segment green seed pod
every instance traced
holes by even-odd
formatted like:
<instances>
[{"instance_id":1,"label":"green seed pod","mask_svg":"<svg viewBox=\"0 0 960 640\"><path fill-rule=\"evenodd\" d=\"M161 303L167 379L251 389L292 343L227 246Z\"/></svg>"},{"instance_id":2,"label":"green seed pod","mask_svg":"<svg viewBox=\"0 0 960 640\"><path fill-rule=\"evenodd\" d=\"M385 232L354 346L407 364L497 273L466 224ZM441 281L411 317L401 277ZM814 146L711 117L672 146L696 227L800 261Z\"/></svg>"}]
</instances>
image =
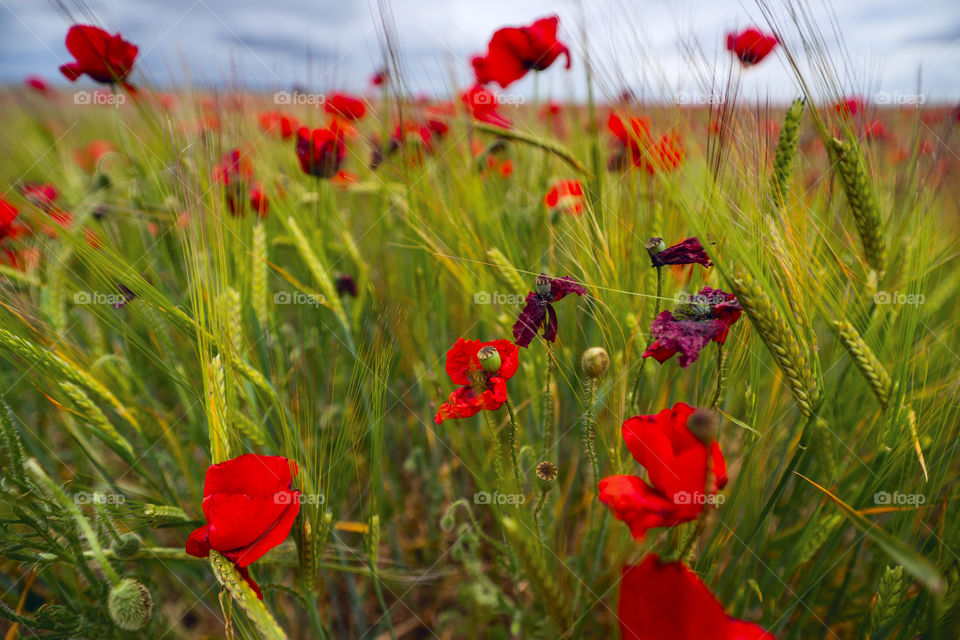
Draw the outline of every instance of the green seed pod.
<instances>
[{"instance_id":1,"label":"green seed pod","mask_svg":"<svg viewBox=\"0 0 960 640\"><path fill-rule=\"evenodd\" d=\"M581 369L585 376L592 379L600 378L605 374L609 367L610 363L610 359L606 350L602 347L591 347L584 351L581 358Z\"/></svg>"},{"instance_id":2,"label":"green seed pod","mask_svg":"<svg viewBox=\"0 0 960 640\"><path fill-rule=\"evenodd\" d=\"M882 230L881 213L876 191L867 171L866 164L861 148L853 141L846 142L833 138L829 145L837 162L837 169L864 248L864 252L868 265L879 273L884 272L886 265L886 248Z\"/></svg>"},{"instance_id":3,"label":"green seed pod","mask_svg":"<svg viewBox=\"0 0 960 640\"><path fill-rule=\"evenodd\" d=\"M496 348L490 345L486 345L477 352L477 357L484 371L488 373L496 373L500 368L502 363L500 354Z\"/></svg>"},{"instance_id":4,"label":"green seed pod","mask_svg":"<svg viewBox=\"0 0 960 640\"><path fill-rule=\"evenodd\" d=\"M558 476L558 469L557 465L549 461L541 461L536 468L536 474L538 481L538 486L542 492L546 492L550 491Z\"/></svg>"},{"instance_id":5,"label":"green seed pod","mask_svg":"<svg viewBox=\"0 0 960 640\"><path fill-rule=\"evenodd\" d=\"M903 566L892 567L888 566L884 570L880 580L876 597L871 615L871 629L875 630L893 618L899 606L903 601L907 585L903 579Z\"/></svg>"},{"instance_id":6,"label":"green seed pod","mask_svg":"<svg viewBox=\"0 0 960 640\"><path fill-rule=\"evenodd\" d=\"M122 629L131 631L139 629L149 620L152 612L152 597L146 587L130 577L122 580L111 589L108 598L108 608L109 614L114 623Z\"/></svg>"}]
</instances>

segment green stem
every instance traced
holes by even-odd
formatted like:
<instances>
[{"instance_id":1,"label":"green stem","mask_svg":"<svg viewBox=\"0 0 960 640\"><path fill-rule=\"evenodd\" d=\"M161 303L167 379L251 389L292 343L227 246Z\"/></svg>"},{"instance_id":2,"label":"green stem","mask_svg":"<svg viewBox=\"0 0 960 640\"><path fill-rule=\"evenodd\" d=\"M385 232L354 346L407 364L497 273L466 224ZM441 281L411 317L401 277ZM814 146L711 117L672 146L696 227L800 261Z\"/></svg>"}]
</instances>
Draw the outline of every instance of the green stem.
<instances>
[{"instance_id":1,"label":"green stem","mask_svg":"<svg viewBox=\"0 0 960 640\"><path fill-rule=\"evenodd\" d=\"M542 398L544 422L543 431L543 442L544 452L543 459L547 460L551 459L550 453L553 447L554 429L555 424L554 411L555 410L551 386L553 365L553 357L551 343L546 342L545 384Z\"/></svg>"},{"instance_id":2,"label":"green stem","mask_svg":"<svg viewBox=\"0 0 960 640\"><path fill-rule=\"evenodd\" d=\"M594 483L599 482L599 463L595 443L596 421L596 398L599 381L595 378L589 378L586 383L587 403L587 410L584 417L582 437L585 449L590 461L592 477Z\"/></svg>"},{"instance_id":3,"label":"green stem","mask_svg":"<svg viewBox=\"0 0 960 640\"><path fill-rule=\"evenodd\" d=\"M516 419L511 402L508 397L505 403L510 417L510 422L506 429L507 433L506 443L510 448L510 453L513 470L518 491L522 491L523 483L519 463L517 444L518 444L518 429Z\"/></svg>"}]
</instances>

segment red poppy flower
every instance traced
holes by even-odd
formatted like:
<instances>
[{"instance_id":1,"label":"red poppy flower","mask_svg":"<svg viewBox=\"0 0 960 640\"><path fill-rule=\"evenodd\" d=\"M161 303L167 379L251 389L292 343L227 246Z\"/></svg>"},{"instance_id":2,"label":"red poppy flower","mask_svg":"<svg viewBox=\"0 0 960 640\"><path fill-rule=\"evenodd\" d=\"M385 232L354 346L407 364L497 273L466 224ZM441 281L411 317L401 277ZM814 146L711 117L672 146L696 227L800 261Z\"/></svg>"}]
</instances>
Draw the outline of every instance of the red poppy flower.
<instances>
[{"instance_id":1,"label":"red poppy flower","mask_svg":"<svg viewBox=\"0 0 960 640\"><path fill-rule=\"evenodd\" d=\"M755 28L749 28L737 34L729 33L727 37L727 50L732 52L744 66L750 66L760 62L769 55L778 43L776 36L765 34Z\"/></svg>"},{"instance_id":2,"label":"red poppy flower","mask_svg":"<svg viewBox=\"0 0 960 640\"><path fill-rule=\"evenodd\" d=\"M43 94L47 94L50 92L50 88L46 81L42 77L34 75L25 77L24 82L25 86L38 92Z\"/></svg>"},{"instance_id":3,"label":"red poppy flower","mask_svg":"<svg viewBox=\"0 0 960 640\"><path fill-rule=\"evenodd\" d=\"M336 116L352 121L360 119L366 114L366 107L362 100L344 93L334 93L325 103L325 111L330 114Z\"/></svg>"},{"instance_id":4,"label":"red poppy flower","mask_svg":"<svg viewBox=\"0 0 960 640\"><path fill-rule=\"evenodd\" d=\"M20 188L20 192L30 203L46 212L51 211L55 206L58 195L56 188L51 183L25 183Z\"/></svg>"},{"instance_id":5,"label":"red poppy flower","mask_svg":"<svg viewBox=\"0 0 960 640\"><path fill-rule=\"evenodd\" d=\"M536 290L528 293L525 301L525 305L512 329L516 344L521 347L528 347L540 328L544 328L543 336L546 341L554 342L557 336L558 328L558 319L552 303L561 300L566 294L586 295L586 289L569 276L561 278L552 278L542 273L536 280Z\"/></svg>"},{"instance_id":6,"label":"red poppy flower","mask_svg":"<svg viewBox=\"0 0 960 640\"><path fill-rule=\"evenodd\" d=\"M74 151L73 156L76 163L82 168L88 172L92 172L100 158L107 153L113 151L114 147L110 142L103 140L94 140L85 147Z\"/></svg>"},{"instance_id":7,"label":"red poppy flower","mask_svg":"<svg viewBox=\"0 0 960 640\"><path fill-rule=\"evenodd\" d=\"M229 212L235 216L244 215L244 204L248 192L249 182L253 174L252 165L248 157L243 154L239 149L232 149L225 154L213 170L213 179L224 187L225 198Z\"/></svg>"},{"instance_id":8,"label":"red poppy flower","mask_svg":"<svg viewBox=\"0 0 960 640\"><path fill-rule=\"evenodd\" d=\"M461 96L464 103L474 119L496 126L509 129L512 125L511 121L498 112L497 97L478 83L466 91Z\"/></svg>"},{"instance_id":9,"label":"red poppy flower","mask_svg":"<svg viewBox=\"0 0 960 640\"><path fill-rule=\"evenodd\" d=\"M697 360L700 352L711 340L719 344L724 344L730 328L741 317L742 307L734 295L705 286L688 302L680 304L672 311L662 311L651 324L651 331L654 341L644 353L642 357L653 357L661 364L679 352L679 364L682 369Z\"/></svg>"},{"instance_id":10,"label":"red poppy flower","mask_svg":"<svg viewBox=\"0 0 960 640\"><path fill-rule=\"evenodd\" d=\"M843 117L852 116L856 116L864 110L865 106L865 101L860 96L851 96L853 97L846 98L835 103L834 107L838 114Z\"/></svg>"},{"instance_id":11,"label":"red poppy flower","mask_svg":"<svg viewBox=\"0 0 960 640\"><path fill-rule=\"evenodd\" d=\"M619 147L611 161L611 167L623 167L626 163L626 149L630 150L630 160L634 166L643 167L646 161L645 150L649 147L651 139L649 119L644 117L629 117L627 124L617 113L611 112L607 122L607 128L615 138Z\"/></svg>"},{"instance_id":12,"label":"red poppy flower","mask_svg":"<svg viewBox=\"0 0 960 640\"><path fill-rule=\"evenodd\" d=\"M19 210L11 204L2 198L0 198L0 242L7 238L15 238L23 232L25 228L15 222L19 214Z\"/></svg>"},{"instance_id":13,"label":"red poppy flower","mask_svg":"<svg viewBox=\"0 0 960 640\"><path fill-rule=\"evenodd\" d=\"M552 185L544 199L545 205L551 210L558 210L576 216L580 216L583 211L583 191L581 183L577 180L560 180Z\"/></svg>"},{"instance_id":14,"label":"red poppy flower","mask_svg":"<svg viewBox=\"0 0 960 640\"><path fill-rule=\"evenodd\" d=\"M66 37L66 47L77 61L60 66L61 72L72 82L77 80L82 74L86 74L96 81L103 83L120 83L126 85L126 78L132 70L138 51L138 47L122 39L119 33L112 36L98 27L86 25L75 25L70 28Z\"/></svg>"},{"instance_id":15,"label":"red poppy flower","mask_svg":"<svg viewBox=\"0 0 960 640\"><path fill-rule=\"evenodd\" d=\"M358 292L356 283L353 277L348 274L340 274L335 279L334 283L336 292L342 297L347 295L356 299Z\"/></svg>"},{"instance_id":16,"label":"red poppy flower","mask_svg":"<svg viewBox=\"0 0 960 640\"><path fill-rule=\"evenodd\" d=\"M263 190L262 186L258 183L254 183L251 187L249 195L250 205L253 211L257 213L259 218L263 218L267 216L269 208L269 204L268 199Z\"/></svg>"},{"instance_id":17,"label":"red poppy flower","mask_svg":"<svg viewBox=\"0 0 960 640\"><path fill-rule=\"evenodd\" d=\"M719 489L723 488L727 481L725 462L718 443L714 441L708 446L689 430L687 422L696 409L682 402L677 402L672 409L665 409L657 414L634 416L623 423L622 433L626 446L635 459L647 470L650 484L635 475L620 475L603 478L599 484L599 499L611 509L616 517L628 525L634 538L641 541L649 529L672 526L697 518Z\"/></svg>"},{"instance_id":18,"label":"red poppy flower","mask_svg":"<svg viewBox=\"0 0 960 640\"><path fill-rule=\"evenodd\" d=\"M552 16L538 20L528 27L507 27L497 30L489 41L487 56L475 56L472 61L477 82L481 85L496 81L503 89L524 76L530 70L540 71L546 69L561 55L566 56L566 68L570 69L571 63L569 49L557 39L558 17Z\"/></svg>"},{"instance_id":19,"label":"red poppy flower","mask_svg":"<svg viewBox=\"0 0 960 640\"><path fill-rule=\"evenodd\" d=\"M284 457L246 454L207 468L202 507L207 523L192 532L186 544L186 553L196 557L208 557L210 550L216 550L232 561L262 599L259 589L247 573L246 567L285 540L300 509L299 491L292 489L292 481L298 470L297 464Z\"/></svg>"},{"instance_id":20,"label":"red poppy flower","mask_svg":"<svg viewBox=\"0 0 960 640\"><path fill-rule=\"evenodd\" d=\"M695 236L686 239L659 252L651 255L652 266L657 267L672 265L700 264L705 267L713 266L699 240ZM658 238L651 238L650 243L662 239Z\"/></svg>"},{"instance_id":21,"label":"red poppy flower","mask_svg":"<svg viewBox=\"0 0 960 640\"><path fill-rule=\"evenodd\" d=\"M881 120L875 120L864 125L864 137L868 140L876 140L880 141L885 140L889 137L889 132Z\"/></svg>"},{"instance_id":22,"label":"red poppy flower","mask_svg":"<svg viewBox=\"0 0 960 640\"><path fill-rule=\"evenodd\" d=\"M558 102L552 100L540 107L539 116L545 119L558 117L562 112L563 106Z\"/></svg>"},{"instance_id":23,"label":"red poppy flower","mask_svg":"<svg viewBox=\"0 0 960 640\"><path fill-rule=\"evenodd\" d=\"M293 117L276 111L271 112L266 112L259 115L259 121L262 129L266 132L274 132L279 134L281 138L286 140L293 136L298 126L298 121Z\"/></svg>"},{"instance_id":24,"label":"red poppy flower","mask_svg":"<svg viewBox=\"0 0 960 640\"><path fill-rule=\"evenodd\" d=\"M622 640L775 640L774 636L757 625L726 616L722 606L697 575L680 562L663 563L657 555L649 554L640 564L625 566L622 575L618 613Z\"/></svg>"},{"instance_id":25,"label":"red poppy flower","mask_svg":"<svg viewBox=\"0 0 960 640\"><path fill-rule=\"evenodd\" d=\"M319 128L311 130L306 127L301 127L297 133L296 150L297 158L304 173L321 178L330 178L337 174L346 155L343 130L336 126L330 128Z\"/></svg>"},{"instance_id":26,"label":"red poppy flower","mask_svg":"<svg viewBox=\"0 0 960 640\"><path fill-rule=\"evenodd\" d=\"M441 405L435 417L435 422L439 424L448 419L457 419L470 417L482 410L498 410L507 399L506 381L514 375L518 367L518 348L507 340L500 339L488 342L459 338L453 347L447 352L446 371L454 383L462 386L451 394L446 402ZM494 371L486 371L481 363L477 353L486 347L490 347L496 350L501 365Z\"/></svg>"},{"instance_id":27,"label":"red poppy flower","mask_svg":"<svg viewBox=\"0 0 960 640\"><path fill-rule=\"evenodd\" d=\"M379 69L371 76L370 81L371 86L382 86L388 81L389 75L386 69Z\"/></svg>"},{"instance_id":28,"label":"red poppy flower","mask_svg":"<svg viewBox=\"0 0 960 640\"><path fill-rule=\"evenodd\" d=\"M650 160L643 163L644 168L652 175L658 172L669 172L678 168L685 157L685 151L680 136L675 132L667 132L650 146Z\"/></svg>"}]
</instances>

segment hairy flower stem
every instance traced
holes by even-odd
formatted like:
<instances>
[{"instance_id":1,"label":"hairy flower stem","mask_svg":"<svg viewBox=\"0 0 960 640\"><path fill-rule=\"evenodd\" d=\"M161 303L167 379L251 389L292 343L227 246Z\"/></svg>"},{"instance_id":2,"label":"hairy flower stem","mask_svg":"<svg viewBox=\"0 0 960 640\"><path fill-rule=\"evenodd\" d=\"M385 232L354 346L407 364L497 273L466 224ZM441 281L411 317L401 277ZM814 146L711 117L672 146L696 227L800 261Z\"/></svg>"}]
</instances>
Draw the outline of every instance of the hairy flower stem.
<instances>
[{"instance_id":1,"label":"hairy flower stem","mask_svg":"<svg viewBox=\"0 0 960 640\"><path fill-rule=\"evenodd\" d=\"M710 404L710 409L716 409L723 396L725 383L726 353L723 348L724 345L717 343L717 375L716 386L714 394Z\"/></svg>"},{"instance_id":2,"label":"hairy flower stem","mask_svg":"<svg viewBox=\"0 0 960 640\"><path fill-rule=\"evenodd\" d=\"M517 488L518 491L522 491L523 484L522 475L520 469L518 453L518 429L516 419L511 402L508 397L505 403L509 414L510 421L506 428L500 432L502 440L501 444L509 447L510 456Z\"/></svg>"},{"instance_id":3,"label":"hairy flower stem","mask_svg":"<svg viewBox=\"0 0 960 640\"><path fill-rule=\"evenodd\" d=\"M498 430L496 420L491 412L485 411L483 413L489 429L493 437L493 444L494 450L493 454L495 477L496 475L496 487L498 491L503 491L503 465L502 458L503 454L501 440L501 432Z\"/></svg>"},{"instance_id":4,"label":"hairy flower stem","mask_svg":"<svg viewBox=\"0 0 960 640\"><path fill-rule=\"evenodd\" d=\"M599 466L598 457L595 444L596 422L596 399L599 383L598 379L594 378L589 378L585 384L587 399L587 407L583 422L583 426L582 437L585 451L590 460L592 480L595 483L599 482Z\"/></svg>"},{"instance_id":5,"label":"hairy flower stem","mask_svg":"<svg viewBox=\"0 0 960 640\"><path fill-rule=\"evenodd\" d=\"M707 466L705 478L705 491L703 508L696 520L694 530L686 541L678 556L679 562L686 562L689 555L696 541L702 534L705 528L709 505L706 499L713 493L711 490L714 479L711 467L710 468L711 458L708 452L707 459Z\"/></svg>"},{"instance_id":6,"label":"hairy flower stem","mask_svg":"<svg viewBox=\"0 0 960 640\"><path fill-rule=\"evenodd\" d=\"M654 318L661 312L661 299L663 287L663 281L664 279L662 267L658 266L656 267L657 281L657 286Z\"/></svg>"},{"instance_id":7,"label":"hairy flower stem","mask_svg":"<svg viewBox=\"0 0 960 640\"><path fill-rule=\"evenodd\" d=\"M550 492L549 490L540 489L533 513L536 526L539 535L543 540L543 529L541 519L542 511L547 501L548 496Z\"/></svg>"},{"instance_id":8,"label":"hairy flower stem","mask_svg":"<svg viewBox=\"0 0 960 640\"><path fill-rule=\"evenodd\" d=\"M552 389L551 389L553 365L553 357L551 343L546 342L545 383L542 397L543 431L543 441L544 459L549 459L551 450L553 446L555 420L554 413L555 409L553 399Z\"/></svg>"}]
</instances>

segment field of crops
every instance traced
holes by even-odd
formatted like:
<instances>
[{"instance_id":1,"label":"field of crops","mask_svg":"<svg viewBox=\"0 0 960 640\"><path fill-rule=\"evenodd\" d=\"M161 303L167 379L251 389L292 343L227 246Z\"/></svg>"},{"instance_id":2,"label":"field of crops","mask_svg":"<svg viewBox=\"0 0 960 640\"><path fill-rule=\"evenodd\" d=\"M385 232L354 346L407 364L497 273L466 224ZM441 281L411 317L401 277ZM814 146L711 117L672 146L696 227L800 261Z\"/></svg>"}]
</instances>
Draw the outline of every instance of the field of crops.
<instances>
[{"instance_id":1,"label":"field of crops","mask_svg":"<svg viewBox=\"0 0 960 640\"><path fill-rule=\"evenodd\" d=\"M827 32L767 9L768 25L731 34L697 100L645 101L609 82L615 70L591 68L573 26L548 17L497 31L471 65L476 84L421 98L404 85L404 61L389 44L367 92L350 95L336 88L155 88L138 76L136 44L92 26L63 27L71 61L0 93L4 125L0 138L0 625L13 638L235 638L239 639L578 638L677 640L960 638L960 538L958 436L960 249L960 119L955 105L868 96L825 51ZM524 76L565 68L587 78L587 99L513 95L505 88ZM796 81L796 101L758 102L740 95L741 81L759 65L777 65Z\"/></svg>"}]
</instances>

